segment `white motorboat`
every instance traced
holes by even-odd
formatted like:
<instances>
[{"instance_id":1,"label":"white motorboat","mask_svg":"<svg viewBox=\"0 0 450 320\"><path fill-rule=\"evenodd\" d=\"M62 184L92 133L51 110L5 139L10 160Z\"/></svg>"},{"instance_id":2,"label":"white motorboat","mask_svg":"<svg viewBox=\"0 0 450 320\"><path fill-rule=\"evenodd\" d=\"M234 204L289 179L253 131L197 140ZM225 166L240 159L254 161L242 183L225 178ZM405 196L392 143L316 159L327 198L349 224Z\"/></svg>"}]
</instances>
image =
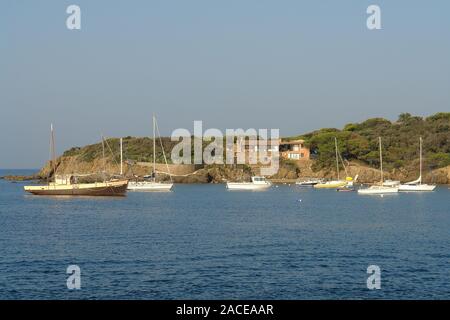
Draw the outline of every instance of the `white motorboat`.
<instances>
[{"instance_id":1,"label":"white motorboat","mask_svg":"<svg viewBox=\"0 0 450 320\"><path fill-rule=\"evenodd\" d=\"M420 171L419 178L413 181L403 184L402 183L399 187L399 191L404 192L420 192L433 191L436 187L436 185L434 185L422 184L422 138L421 136L419 140L420 142Z\"/></svg>"},{"instance_id":2,"label":"white motorboat","mask_svg":"<svg viewBox=\"0 0 450 320\"><path fill-rule=\"evenodd\" d=\"M128 190L133 191L141 192L164 191L170 191L173 186L172 179L164 150L155 116L153 116L153 171L151 175L143 178L150 180L138 181L128 181ZM156 131L154 130L158 130L158 134L165 162L170 179L170 182L157 182L156 179Z\"/></svg>"},{"instance_id":3,"label":"white motorboat","mask_svg":"<svg viewBox=\"0 0 450 320\"><path fill-rule=\"evenodd\" d=\"M264 190L268 188L272 185L272 183L268 181L263 177L255 176L254 176L250 179L253 181L249 182L227 182L226 187L230 190Z\"/></svg>"},{"instance_id":4,"label":"white motorboat","mask_svg":"<svg viewBox=\"0 0 450 320\"><path fill-rule=\"evenodd\" d=\"M360 189L358 190L358 194L369 195L373 194L376 195L391 194L398 193L399 189L398 185L396 186L388 186L384 185L383 166L382 152L382 148L381 137L379 137L379 148L380 162L380 166L381 180L379 185L374 185L367 188Z\"/></svg>"}]
</instances>

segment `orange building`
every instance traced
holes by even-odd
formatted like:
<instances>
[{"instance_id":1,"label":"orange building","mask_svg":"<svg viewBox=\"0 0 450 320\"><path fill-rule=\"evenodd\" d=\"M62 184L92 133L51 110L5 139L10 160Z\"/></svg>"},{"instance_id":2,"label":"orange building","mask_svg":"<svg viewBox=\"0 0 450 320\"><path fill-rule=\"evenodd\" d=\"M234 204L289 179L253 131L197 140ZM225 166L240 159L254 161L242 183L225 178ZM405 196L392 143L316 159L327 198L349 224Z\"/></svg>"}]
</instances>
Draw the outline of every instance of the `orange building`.
<instances>
[{"instance_id":1,"label":"orange building","mask_svg":"<svg viewBox=\"0 0 450 320\"><path fill-rule=\"evenodd\" d=\"M306 160L310 160L310 152L309 148L305 147L304 140L284 141L280 139L275 142L273 147L270 140L267 141L267 145L261 146L257 145L252 145L246 140L237 141L234 145L233 150L235 158L236 160L238 154L241 153L245 156L245 162L248 163L250 158L258 159L258 152L264 152L268 155L264 158L270 157L274 152L278 152L280 157L284 159L295 160L299 161Z\"/></svg>"},{"instance_id":2,"label":"orange building","mask_svg":"<svg viewBox=\"0 0 450 320\"><path fill-rule=\"evenodd\" d=\"M281 158L292 160L309 160L310 158L310 152L309 148L305 147L304 140L293 140L291 141L281 141L279 148L279 150Z\"/></svg>"}]
</instances>

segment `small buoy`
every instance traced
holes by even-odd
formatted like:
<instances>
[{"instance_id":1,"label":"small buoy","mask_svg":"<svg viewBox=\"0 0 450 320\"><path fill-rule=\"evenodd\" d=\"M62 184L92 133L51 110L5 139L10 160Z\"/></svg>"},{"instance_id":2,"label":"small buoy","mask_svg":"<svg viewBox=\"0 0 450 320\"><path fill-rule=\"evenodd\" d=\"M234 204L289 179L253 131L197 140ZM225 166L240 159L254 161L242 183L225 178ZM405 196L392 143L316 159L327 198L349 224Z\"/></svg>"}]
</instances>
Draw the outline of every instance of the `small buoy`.
<instances>
[{"instance_id":1,"label":"small buoy","mask_svg":"<svg viewBox=\"0 0 450 320\"><path fill-rule=\"evenodd\" d=\"M382 194L379 196L382 198L385 196Z\"/></svg>"},{"instance_id":2,"label":"small buoy","mask_svg":"<svg viewBox=\"0 0 450 320\"><path fill-rule=\"evenodd\" d=\"M298 199L298 202L302 202L302 199Z\"/></svg>"}]
</instances>

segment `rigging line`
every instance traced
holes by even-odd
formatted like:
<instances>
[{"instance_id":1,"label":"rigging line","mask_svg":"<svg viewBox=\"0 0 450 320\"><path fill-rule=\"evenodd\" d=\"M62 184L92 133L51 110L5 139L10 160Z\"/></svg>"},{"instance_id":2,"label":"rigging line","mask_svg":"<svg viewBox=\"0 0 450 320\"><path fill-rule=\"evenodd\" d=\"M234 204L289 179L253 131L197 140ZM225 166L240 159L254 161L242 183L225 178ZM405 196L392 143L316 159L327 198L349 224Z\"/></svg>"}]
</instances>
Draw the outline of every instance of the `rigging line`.
<instances>
[{"instance_id":1,"label":"rigging line","mask_svg":"<svg viewBox=\"0 0 450 320\"><path fill-rule=\"evenodd\" d=\"M163 155L166 165L167 170L169 174L170 180L172 183L172 176L170 172L169 166L168 165L167 160L164 149L162 142L161 135L159 129L159 127L157 123L156 118L154 118L155 120L155 126L157 130L158 136L160 141L161 147L163 154Z\"/></svg>"},{"instance_id":2,"label":"rigging line","mask_svg":"<svg viewBox=\"0 0 450 320\"><path fill-rule=\"evenodd\" d=\"M127 165L127 173L129 169L131 172L131 174L133 178L137 177L137 175L135 175L135 173L133 169L134 164L134 160L129 160L131 159L126 158L127 160L125 161Z\"/></svg>"},{"instance_id":3,"label":"rigging line","mask_svg":"<svg viewBox=\"0 0 450 320\"><path fill-rule=\"evenodd\" d=\"M135 177L135 175L133 169L133 164L130 163L130 159L127 158L126 155L125 140L124 138L123 143L123 158L126 159L125 162L127 165L127 172L129 168L129 170L130 170L133 177ZM133 159L132 161L134 161Z\"/></svg>"},{"instance_id":4,"label":"rigging line","mask_svg":"<svg viewBox=\"0 0 450 320\"><path fill-rule=\"evenodd\" d=\"M110 146L107 140L108 140L106 137L105 142L106 144L113 157L112 158L113 160L119 168L120 170L120 166L116 159L115 160L114 154L111 147Z\"/></svg>"},{"instance_id":5,"label":"rigging line","mask_svg":"<svg viewBox=\"0 0 450 320\"><path fill-rule=\"evenodd\" d=\"M349 176L345 165L341 154L339 152L339 159L340 159L344 169L345 173L347 177Z\"/></svg>"}]
</instances>

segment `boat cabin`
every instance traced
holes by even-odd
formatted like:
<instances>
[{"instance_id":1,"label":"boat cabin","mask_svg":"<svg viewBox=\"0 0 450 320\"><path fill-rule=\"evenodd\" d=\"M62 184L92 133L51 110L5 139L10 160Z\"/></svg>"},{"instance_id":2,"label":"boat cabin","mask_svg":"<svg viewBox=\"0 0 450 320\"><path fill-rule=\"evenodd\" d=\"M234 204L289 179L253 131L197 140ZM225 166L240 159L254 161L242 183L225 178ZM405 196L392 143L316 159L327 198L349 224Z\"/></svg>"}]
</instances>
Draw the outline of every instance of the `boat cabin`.
<instances>
[{"instance_id":1,"label":"boat cabin","mask_svg":"<svg viewBox=\"0 0 450 320\"><path fill-rule=\"evenodd\" d=\"M254 177L251 177L253 183L266 183L266 181L265 177L256 176L252 176Z\"/></svg>"},{"instance_id":2,"label":"boat cabin","mask_svg":"<svg viewBox=\"0 0 450 320\"><path fill-rule=\"evenodd\" d=\"M75 178L73 175L68 174L65 174L61 175L55 175L55 182L53 182L57 185L70 185L76 183Z\"/></svg>"}]
</instances>

